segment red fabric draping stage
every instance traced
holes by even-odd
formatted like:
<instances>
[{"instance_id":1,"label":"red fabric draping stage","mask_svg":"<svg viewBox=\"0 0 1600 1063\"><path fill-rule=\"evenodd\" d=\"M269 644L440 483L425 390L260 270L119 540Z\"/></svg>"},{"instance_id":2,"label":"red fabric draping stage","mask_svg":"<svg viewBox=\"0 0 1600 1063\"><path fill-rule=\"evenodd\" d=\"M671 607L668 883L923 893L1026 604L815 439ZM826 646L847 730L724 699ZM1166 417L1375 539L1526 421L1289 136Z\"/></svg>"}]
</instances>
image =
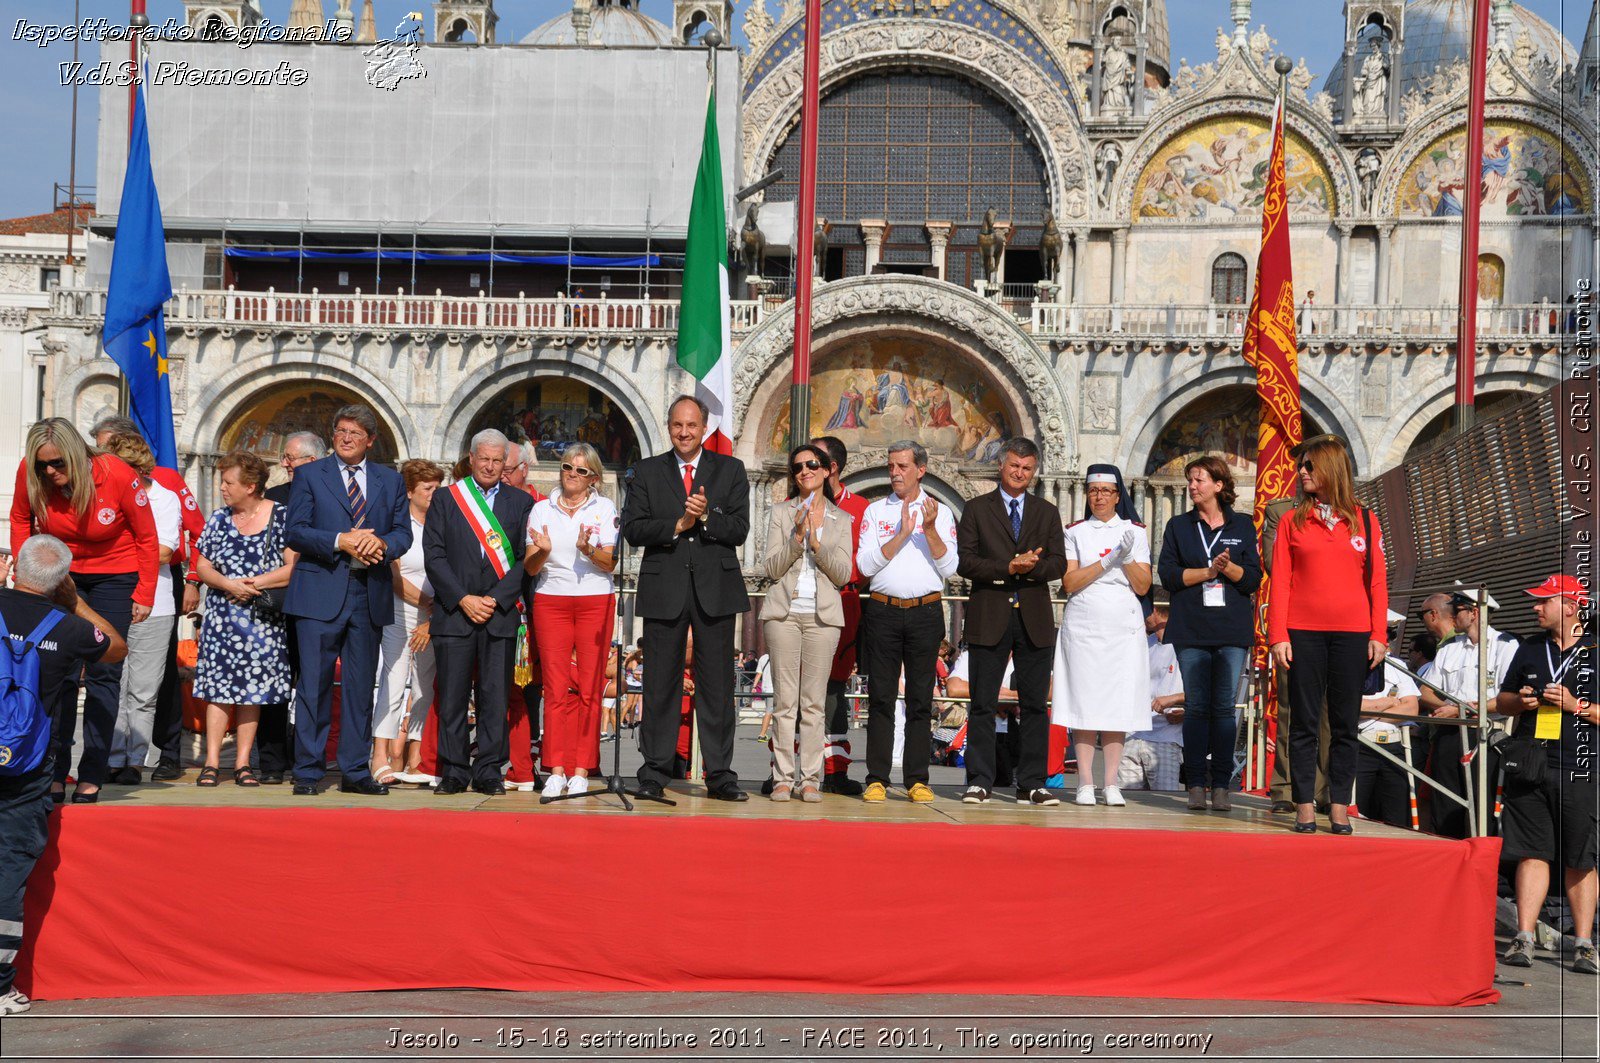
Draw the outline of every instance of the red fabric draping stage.
<instances>
[{"instance_id":1,"label":"red fabric draping stage","mask_svg":"<svg viewBox=\"0 0 1600 1063\"><path fill-rule=\"evenodd\" d=\"M55 839L27 887L27 946L19 959L19 988L40 999L470 987L522 990L1004 993L1457 1005L1494 1003L1493 901L1499 843L1181 831L808 821L663 815L108 807L53 816ZM1372 915L1371 898L1397 890L1433 901L1405 906L1406 948ZM977 933L999 933L1000 947L972 947ZM407 943L393 963L396 934Z\"/></svg>"}]
</instances>

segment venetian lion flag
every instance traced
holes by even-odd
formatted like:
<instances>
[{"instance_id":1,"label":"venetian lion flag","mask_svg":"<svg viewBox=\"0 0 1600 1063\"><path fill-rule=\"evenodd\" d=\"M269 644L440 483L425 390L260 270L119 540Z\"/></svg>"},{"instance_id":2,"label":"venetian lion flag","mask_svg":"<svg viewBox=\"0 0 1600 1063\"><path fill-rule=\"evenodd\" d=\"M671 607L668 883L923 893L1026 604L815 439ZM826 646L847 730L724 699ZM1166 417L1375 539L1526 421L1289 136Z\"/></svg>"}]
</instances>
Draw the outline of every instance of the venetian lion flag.
<instances>
[{"instance_id":1,"label":"venetian lion flag","mask_svg":"<svg viewBox=\"0 0 1600 1063\"><path fill-rule=\"evenodd\" d=\"M1293 493L1295 467L1290 451L1301 442L1302 429L1291 252L1285 189L1284 101L1280 95L1274 113L1271 150L1262 214L1262 242L1258 257L1256 281L1243 343L1243 356L1256 371L1260 413L1256 483L1253 516L1259 534L1268 502ZM1275 685L1263 683L1268 751L1266 778L1271 777L1277 730ZM1265 609L1257 608L1256 674L1265 676L1268 663L1265 633ZM1264 576L1257 600L1263 604L1268 598L1268 577Z\"/></svg>"},{"instance_id":2,"label":"venetian lion flag","mask_svg":"<svg viewBox=\"0 0 1600 1063\"><path fill-rule=\"evenodd\" d=\"M704 447L716 453L731 454L731 346L726 202L716 117L716 102L714 85L708 95L703 143L693 191L686 242L677 348L677 363L697 380L696 394L709 408Z\"/></svg>"}]
</instances>

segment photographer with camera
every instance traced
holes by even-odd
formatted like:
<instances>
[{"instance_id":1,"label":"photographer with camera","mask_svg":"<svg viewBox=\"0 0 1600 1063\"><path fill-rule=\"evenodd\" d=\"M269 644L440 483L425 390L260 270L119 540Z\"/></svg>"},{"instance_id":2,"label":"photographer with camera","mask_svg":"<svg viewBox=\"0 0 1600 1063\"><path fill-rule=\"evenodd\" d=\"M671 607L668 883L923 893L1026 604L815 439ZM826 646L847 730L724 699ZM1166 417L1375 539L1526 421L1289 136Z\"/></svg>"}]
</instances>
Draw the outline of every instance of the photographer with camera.
<instances>
[{"instance_id":1,"label":"photographer with camera","mask_svg":"<svg viewBox=\"0 0 1600 1063\"><path fill-rule=\"evenodd\" d=\"M1502 822L1503 858L1518 860L1515 881L1518 932L1501 959L1509 966L1531 967L1536 921L1549 889L1551 865L1562 866L1577 940L1573 971L1600 975L1600 965L1592 937L1598 890L1595 749L1600 708L1596 706L1596 640L1581 620L1590 598L1578 580L1571 575L1554 575L1529 591L1543 636L1530 639L1516 652L1497 699L1496 711L1516 719L1511 738L1501 744L1506 778Z\"/></svg>"}]
</instances>

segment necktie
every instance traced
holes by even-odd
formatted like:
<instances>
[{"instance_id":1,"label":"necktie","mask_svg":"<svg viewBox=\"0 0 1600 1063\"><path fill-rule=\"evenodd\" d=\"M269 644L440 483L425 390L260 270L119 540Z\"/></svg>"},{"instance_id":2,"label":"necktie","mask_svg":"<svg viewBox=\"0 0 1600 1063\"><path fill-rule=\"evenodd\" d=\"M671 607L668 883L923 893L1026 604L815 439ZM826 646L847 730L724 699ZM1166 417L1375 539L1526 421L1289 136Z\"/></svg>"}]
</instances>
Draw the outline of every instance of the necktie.
<instances>
[{"instance_id":1,"label":"necktie","mask_svg":"<svg viewBox=\"0 0 1600 1063\"><path fill-rule=\"evenodd\" d=\"M691 495L693 491L694 465L690 464L683 465L683 484L686 496Z\"/></svg>"},{"instance_id":2,"label":"necktie","mask_svg":"<svg viewBox=\"0 0 1600 1063\"><path fill-rule=\"evenodd\" d=\"M366 501L357 479L358 466L345 466L348 478L347 493L351 508L351 525L353 529L361 527L364 521Z\"/></svg>"},{"instance_id":3,"label":"necktie","mask_svg":"<svg viewBox=\"0 0 1600 1063\"><path fill-rule=\"evenodd\" d=\"M1014 540L1020 541L1021 524L1020 501L1016 499L1009 499L1011 532Z\"/></svg>"}]
</instances>

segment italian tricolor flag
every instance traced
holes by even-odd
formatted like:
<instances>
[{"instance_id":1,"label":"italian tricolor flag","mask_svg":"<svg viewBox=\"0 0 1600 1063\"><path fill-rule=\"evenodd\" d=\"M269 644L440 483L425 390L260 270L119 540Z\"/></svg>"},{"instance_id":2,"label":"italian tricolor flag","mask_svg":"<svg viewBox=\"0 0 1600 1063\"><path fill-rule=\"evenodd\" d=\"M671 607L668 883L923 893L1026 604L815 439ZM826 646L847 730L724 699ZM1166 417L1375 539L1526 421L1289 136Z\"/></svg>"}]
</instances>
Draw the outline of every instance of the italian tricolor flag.
<instances>
[{"instance_id":1,"label":"italian tricolor flag","mask_svg":"<svg viewBox=\"0 0 1600 1063\"><path fill-rule=\"evenodd\" d=\"M709 93L701 155L695 181L687 234L677 348L677 363L697 380L695 393L709 408L704 447L713 452L731 455L731 348L726 209L713 85Z\"/></svg>"}]
</instances>

